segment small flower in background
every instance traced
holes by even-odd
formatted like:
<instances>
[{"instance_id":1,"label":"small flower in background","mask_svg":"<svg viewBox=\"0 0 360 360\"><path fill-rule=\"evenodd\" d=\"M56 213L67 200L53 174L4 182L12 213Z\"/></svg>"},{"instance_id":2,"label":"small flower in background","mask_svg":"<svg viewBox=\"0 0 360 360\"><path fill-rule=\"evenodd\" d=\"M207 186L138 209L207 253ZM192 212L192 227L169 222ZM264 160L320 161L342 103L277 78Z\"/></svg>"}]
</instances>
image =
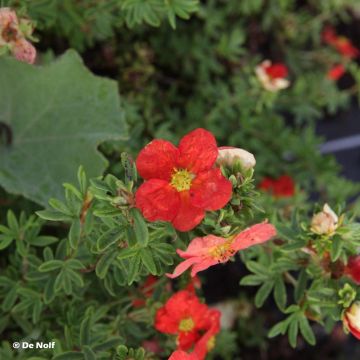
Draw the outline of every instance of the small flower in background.
<instances>
[{"instance_id":1,"label":"small flower in background","mask_svg":"<svg viewBox=\"0 0 360 360\"><path fill-rule=\"evenodd\" d=\"M267 241L276 234L276 230L273 225L266 223L260 223L248 228L236 235L229 238L224 238L212 235L210 235L203 237L194 238L189 245L186 251L179 250L178 248L177 253L185 260L178 265L172 274L165 274L171 278L176 278L192 266L191 276L195 276L199 272L219 263L226 263L236 252Z\"/></svg>"},{"instance_id":2,"label":"small flower in background","mask_svg":"<svg viewBox=\"0 0 360 360\"><path fill-rule=\"evenodd\" d=\"M137 298L132 301L132 304L134 308L139 308L144 306L146 302L146 298L147 298L151 297L154 291L154 286L158 279L156 276L150 275L149 275L145 281L140 287L140 291L144 298Z\"/></svg>"},{"instance_id":3,"label":"small flower in background","mask_svg":"<svg viewBox=\"0 0 360 360\"><path fill-rule=\"evenodd\" d=\"M360 340L360 303L358 302L354 302L344 313L343 318L343 322L345 329L351 332L356 338Z\"/></svg>"},{"instance_id":4,"label":"small flower in background","mask_svg":"<svg viewBox=\"0 0 360 360\"><path fill-rule=\"evenodd\" d=\"M25 19L21 19L19 20L15 12L9 8L0 8L0 51L4 49L10 51L17 60L33 64L36 57L36 48L25 38L31 36L32 31L32 27L29 21Z\"/></svg>"},{"instance_id":5,"label":"small flower in background","mask_svg":"<svg viewBox=\"0 0 360 360\"><path fill-rule=\"evenodd\" d=\"M243 149L232 147L219 147L219 153L216 162L217 166L232 166L235 161L239 161L243 169L246 170L253 168L256 164L255 158L253 154Z\"/></svg>"},{"instance_id":6,"label":"small flower in background","mask_svg":"<svg viewBox=\"0 0 360 360\"><path fill-rule=\"evenodd\" d=\"M333 235L338 226L338 217L330 207L328 204L325 204L322 211L314 215L311 222L311 226L310 230L314 233L321 235Z\"/></svg>"},{"instance_id":7,"label":"small flower in background","mask_svg":"<svg viewBox=\"0 0 360 360\"><path fill-rule=\"evenodd\" d=\"M145 180L136 193L136 205L141 211L144 217L151 222L159 220L171 222L176 229L182 231L190 230L199 224L205 216L205 211L218 210L225 206L232 196L232 183L223 176L220 169L214 166L218 155L218 150L214 136L209 131L200 128L193 131L182 138L178 147L165 140L155 140L148 144L140 153L136 161L136 165L139 173Z\"/></svg>"},{"instance_id":8,"label":"small flower in background","mask_svg":"<svg viewBox=\"0 0 360 360\"><path fill-rule=\"evenodd\" d=\"M357 256L351 256L348 260L348 262L346 266L345 265L344 273L350 277L356 284L360 285L360 255L355 255Z\"/></svg>"},{"instance_id":9,"label":"small flower in background","mask_svg":"<svg viewBox=\"0 0 360 360\"><path fill-rule=\"evenodd\" d=\"M346 58L351 59L358 57L360 54L360 50L353 46L352 42L347 38L342 36L338 36L334 28L330 26L328 26L323 30L322 34L322 38L325 43L335 48L342 56Z\"/></svg>"},{"instance_id":10,"label":"small flower in background","mask_svg":"<svg viewBox=\"0 0 360 360\"><path fill-rule=\"evenodd\" d=\"M344 74L346 71L345 67L341 64L337 64L339 65L335 65L328 71L327 76L328 79L335 81L339 80Z\"/></svg>"},{"instance_id":11,"label":"small flower in background","mask_svg":"<svg viewBox=\"0 0 360 360\"><path fill-rule=\"evenodd\" d=\"M202 338L203 334L212 333L208 340L218 332L220 328L220 314L217 310L209 309L207 305L200 302L194 293L183 290L173 295L166 303L163 307L158 310L155 317L155 328L162 333L177 335L177 344L179 350L188 350Z\"/></svg>"},{"instance_id":12,"label":"small flower in background","mask_svg":"<svg viewBox=\"0 0 360 360\"><path fill-rule=\"evenodd\" d=\"M285 197L292 197L295 193L295 185L294 181L290 176L286 175L283 175L276 179L268 177L266 177L261 181L259 185L259 189L272 193L273 196L278 198Z\"/></svg>"},{"instance_id":13,"label":"small flower in background","mask_svg":"<svg viewBox=\"0 0 360 360\"><path fill-rule=\"evenodd\" d=\"M258 78L261 83L265 89L272 92L276 92L283 89L289 87L290 83L288 79L285 78L288 76L288 68L283 63L278 63L272 64L270 60L264 60L260 65L256 66L255 71Z\"/></svg>"}]
</instances>

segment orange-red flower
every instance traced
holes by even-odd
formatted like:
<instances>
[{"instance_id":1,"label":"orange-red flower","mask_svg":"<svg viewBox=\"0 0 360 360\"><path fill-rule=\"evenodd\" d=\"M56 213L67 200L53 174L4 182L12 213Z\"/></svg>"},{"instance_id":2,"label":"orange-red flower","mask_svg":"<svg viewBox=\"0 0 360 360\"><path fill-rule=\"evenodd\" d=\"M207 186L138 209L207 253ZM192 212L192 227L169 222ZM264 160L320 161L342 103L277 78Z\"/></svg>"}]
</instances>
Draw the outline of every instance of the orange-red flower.
<instances>
[{"instance_id":1,"label":"orange-red flower","mask_svg":"<svg viewBox=\"0 0 360 360\"><path fill-rule=\"evenodd\" d=\"M276 234L276 229L271 224L265 223L261 223L250 227L236 235L229 238L224 238L210 235L193 239L185 252L179 249L176 251L185 261L181 262L175 269L173 274L167 274L168 277L173 278L180 276L185 271L192 266L191 276L195 276L199 272L219 263L227 262L236 252L264 242L268 240Z\"/></svg>"},{"instance_id":2,"label":"orange-red flower","mask_svg":"<svg viewBox=\"0 0 360 360\"><path fill-rule=\"evenodd\" d=\"M168 334L177 335L177 342L179 350L188 350L201 339L203 335L210 332L213 337L220 329L220 313L216 310L208 308L206 304L201 303L194 293L183 290L178 292L171 297L162 308L157 311L155 318L155 328L159 331ZM208 340L210 342L210 335Z\"/></svg>"},{"instance_id":3,"label":"orange-red flower","mask_svg":"<svg viewBox=\"0 0 360 360\"><path fill-rule=\"evenodd\" d=\"M141 151L136 161L136 165L139 173L145 180L136 193L136 205L141 211L144 217L151 222L159 220L171 222L176 229L182 231L189 231L201 222L205 215L205 211L217 210L225 206L232 196L232 185L222 174L219 168L214 166L218 155L218 150L215 138L209 131L200 128L193 131L182 138L178 147L167 141L159 139L151 142Z\"/></svg>"},{"instance_id":4,"label":"orange-red flower","mask_svg":"<svg viewBox=\"0 0 360 360\"><path fill-rule=\"evenodd\" d=\"M355 283L360 284L360 255L356 255L358 256L353 256L349 258L348 263L345 268L344 271L348 276L352 278L352 279Z\"/></svg>"},{"instance_id":5,"label":"orange-red flower","mask_svg":"<svg viewBox=\"0 0 360 360\"><path fill-rule=\"evenodd\" d=\"M290 197L294 195L295 191L295 184L293 180L290 176L286 175L283 175L276 179L268 177L264 178L259 185L259 189L270 192L276 197Z\"/></svg>"},{"instance_id":6,"label":"orange-red flower","mask_svg":"<svg viewBox=\"0 0 360 360\"><path fill-rule=\"evenodd\" d=\"M336 81L340 79L344 74L346 70L345 71L345 67L341 64L337 64L339 65L335 65L328 71L327 76L328 79Z\"/></svg>"},{"instance_id":7,"label":"orange-red flower","mask_svg":"<svg viewBox=\"0 0 360 360\"><path fill-rule=\"evenodd\" d=\"M325 43L335 48L343 57L351 59L354 58L358 57L360 54L360 50L353 46L352 42L347 38L342 36L338 36L336 33L335 29L333 27L327 26L322 33L322 38Z\"/></svg>"}]
</instances>

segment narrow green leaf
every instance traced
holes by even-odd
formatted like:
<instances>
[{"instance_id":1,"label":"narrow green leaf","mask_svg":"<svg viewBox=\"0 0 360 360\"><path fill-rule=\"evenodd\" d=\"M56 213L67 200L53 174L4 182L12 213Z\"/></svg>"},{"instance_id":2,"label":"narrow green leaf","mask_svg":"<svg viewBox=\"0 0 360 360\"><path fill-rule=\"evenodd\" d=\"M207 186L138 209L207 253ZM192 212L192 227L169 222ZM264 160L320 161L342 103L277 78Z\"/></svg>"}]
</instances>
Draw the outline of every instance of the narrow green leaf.
<instances>
[{"instance_id":1,"label":"narrow green leaf","mask_svg":"<svg viewBox=\"0 0 360 360\"><path fill-rule=\"evenodd\" d=\"M149 234L146 222L140 212L136 209L132 209L132 211L131 211L134 221L134 230L136 239L139 244L144 247L147 246L149 239Z\"/></svg>"},{"instance_id":2,"label":"narrow green leaf","mask_svg":"<svg viewBox=\"0 0 360 360\"><path fill-rule=\"evenodd\" d=\"M95 271L97 276L101 279L105 278L106 275L109 268L112 264L114 260L117 256L118 255L116 251L109 251L101 256L101 257L97 264Z\"/></svg>"},{"instance_id":3,"label":"narrow green leaf","mask_svg":"<svg viewBox=\"0 0 360 360\"><path fill-rule=\"evenodd\" d=\"M269 296L274 285L274 282L272 281L267 281L269 282L265 282L259 289L255 297L255 303L256 307L261 307L264 303L268 296Z\"/></svg>"},{"instance_id":4,"label":"narrow green leaf","mask_svg":"<svg viewBox=\"0 0 360 360\"><path fill-rule=\"evenodd\" d=\"M53 210L40 210L42 211L37 211L36 213L40 218L51 221L71 221L72 219L72 217L67 215L64 215L63 213Z\"/></svg>"},{"instance_id":5,"label":"narrow green leaf","mask_svg":"<svg viewBox=\"0 0 360 360\"><path fill-rule=\"evenodd\" d=\"M286 304L287 297L286 288L282 277L278 277L275 282L274 291L274 299L276 303L280 310L282 310L285 308Z\"/></svg>"},{"instance_id":6,"label":"narrow green leaf","mask_svg":"<svg viewBox=\"0 0 360 360\"><path fill-rule=\"evenodd\" d=\"M39 271L42 272L47 272L55 270L61 268L64 264L64 262L60 260L50 260L46 262L45 262L39 266Z\"/></svg>"},{"instance_id":7,"label":"narrow green leaf","mask_svg":"<svg viewBox=\"0 0 360 360\"><path fill-rule=\"evenodd\" d=\"M79 246L78 245L80 238L81 230L81 226L80 219L75 219L71 225L69 233L69 240L71 248L75 249Z\"/></svg>"},{"instance_id":8,"label":"narrow green leaf","mask_svg":"<svg viewBox=\"0 0 360 360\"><path fill-rule=\"evenodd\" d=\"M134 282L140 271L141 265L140 256L136 256L138 257L133 258L130 260L129 261L129 266L128 281L128 285L130 285Z\"/></svg>"},{"instance_id":9,"label":"narrow green leaf","mask_svg":"<svg viewBox=\"0 0 360 360\"><path fill-rule=\"evenodd\" d=\"M97 241L97 247L99 251L103 251L116 242L122 237L123 233L123 232L118 230L115 232L114 233L114 229L110 229L100 236Z\"/></svg>"},{"instance_id":10,"label":"narrow green leaf","mask_svg":"<svg viewBox=\"0 0 360 360\"><path fill-rule=\"evenodd\" d=\"M55 237L51 236L38 236L28 241L30 245L44 247L42 246L47 246L54 243L58 241L59 240Z\"/></svg>"},{"instance_id":11,"label":"narrow green leaf","mask_svg":"<svg viewBox=\"0 0 360 360\"><path fill-rule=\"evenodd\" d=\"M294 296L297 303L304 295L306 288L307 284L308 276L305 269L302 269L299 275L297 282L297 284L294 291Z\"/></svg>"},{"instance_id":12,"label":"narrow green leaf","mask_svg":"<svg viewBox=\"0 0 360 360\"><path fill-rule=\"evenodd\" d=\"M316 344L316 340L312 329L305 315L301 315L303 316L300 316L299 321L300 331L305 340L311 345L315 345Z\"/></svg>"},{"instance_id":13,"label":"narrow green leaf","mask_svg":"<svg viewBox=\"0 0 360 360\"><path fill-rule=\"evenodd\" d=\"M330 253L331 259L333 262L337 260L339 257L341 253L343 244L343 240L340 236L336 235L334 236L333 236L332 240Z\"/></svg>"},{"instance_id":14,"label":"narrow green leaf","mask_svg":"<svg viewBox=\"0 0 360 360\"><path fill-rule=\"evenodd\" d=\"M295 348L297 343L298 327L298 321L297 317L294 317L290 323L289 328L288 336L290 345L294 348Z\"/></svg>"},{"instance_id":15,"label":"narrow green leaf","mask_svg":"<svg viewBox=\"0 0 360 360\"><path fill-rule=\"evenodd\" d=\"M86 316L82 321L80 327L80 345L82 346L90 344L90 340L91 324L91 318L90 316Z\"/></svg>"},{"instance_id":16,"label":"narrow green leaf","mask_svg":"<svg viewBox=\"0 0 360 360\"><path fill-rule=\"evenodd\" d=\"M150 251L146 249L142 249L140 252L141 259L143 263L148 270L151 274L155 275L157 274L156 267L151 251Z\"/></svg>"},{"instance_id":17,"label":"narrow green leaf","mask_svg":"<svg viewBox=\"0 0 360 360\"><path fill-rule=\"evenodd\" d=\"M281 321L273 326L270 330L268 334L268 337L271 338L275 337L286 332L288 325L285 321Z\"/></svg>"},{"instance_id":18,"label":"narrow green leaf","mask_svg":"<svg viewBox=\"0 0 360 360\"><path fill-rule=\"evenodd\" d=\"M83 348L84 358L86 360L96 360L96 356L93 350L88 346L84 346Z\"/></svg>"}]
</instances>

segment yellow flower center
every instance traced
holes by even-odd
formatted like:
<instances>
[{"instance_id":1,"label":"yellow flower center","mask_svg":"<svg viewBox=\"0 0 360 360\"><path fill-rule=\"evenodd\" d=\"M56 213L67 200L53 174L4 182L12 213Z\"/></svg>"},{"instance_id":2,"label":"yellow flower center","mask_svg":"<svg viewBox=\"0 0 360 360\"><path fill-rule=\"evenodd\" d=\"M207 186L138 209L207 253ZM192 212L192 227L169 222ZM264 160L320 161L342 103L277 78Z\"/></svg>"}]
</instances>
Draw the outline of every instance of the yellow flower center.
<instances>
[{"instance_id":1,"label":"yellow flower center","mask_svg":"<svg viewBox=\"0 0 360 360\"><path fill-rule=\"evenodd\" d=\"M179 326L179 331L183 332L187 332L192 331L195 325L193 320L190 316L189 318L186 318L180 321Z\"/></svg>"},{"instance_id":2,"label":"yellow flower center","mask_svg":"<svg viewBox=\"0 0 360 360\"><path fill-rule=\"evenodd\" d=\"M209 252L210 256L219 262L223 262L228 260L230 257L234 255L235 251L231 249L231 245L233 240L233 236L224 243L220 245L216 246L209 250Z\"/></svg>"},{"instance_id":3,"label":"yellow flower center","mask_svg":"<svg viewBox=\"0 0 360 360\"><path fill-rule=\"evenodd\" d=\"M179 192L187 190L189 190L191 186L191 183L194 177L194 175L187 170L185 169L174 169L174 172L171 178L170 184Z\"/></svg>"},{"instance_id":4,"label":"yellow flower center","mask_svg":"<svg viewBox=\"0 0 360 360\"><path fill-rule=\"evenodd\" d=\"M210 352L215 346L215 336L212 336L208 341L206 346L208 351Z\"/></svg>"}]
</instances>

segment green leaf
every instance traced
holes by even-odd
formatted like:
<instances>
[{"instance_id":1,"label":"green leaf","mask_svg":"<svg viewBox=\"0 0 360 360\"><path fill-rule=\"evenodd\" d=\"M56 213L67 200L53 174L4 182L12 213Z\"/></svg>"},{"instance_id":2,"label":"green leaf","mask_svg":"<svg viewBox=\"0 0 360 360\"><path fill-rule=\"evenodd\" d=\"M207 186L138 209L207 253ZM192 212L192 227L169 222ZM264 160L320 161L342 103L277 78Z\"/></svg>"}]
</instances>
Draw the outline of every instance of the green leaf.
<instances>
[{"instance_id":1,"label":"green leaf","mask_svg":"<svg viewBox=\"0 0 360 360\"><path fill-rule=\"evenodd\" d=\"M149 239L149 233L146 222L140 212L136 209L132 209L131 213L134 219L134 231L137 242L139 244L144 247L147 246Z\"/></svg>"},{"instance_id":2,"label":"green leaf","mask_svg":"<svg viewBox=\"0 0 360 360\"><path fill-rule=\"evenodd\" d=\"M97 276L102 279L105 278L105 277L110 266L113 262L117 255L117 252L115 251L108 251L110 252L104 254L100 259L97 264L95 271Z\"/></svg>"},{"instance_id":3,"label":"green leaf","mask_svg":"<svg viewBox=\"0 0 360 360\"><path fill-rule=\"evenodd\" d=\"M110 229L100 236L97 241L97 246L98 250L102 252L103 251L105 250L114 243L118 241L121 237L123 234L123 232L122 231L118 231L114 232L114 229Z\"/></svg>"},{"instance_id":4,"label":"green leaf","mask_svg":"<svg viewBox=\"0 0 360 360\"><path fill-rule=\"evenodd\" d=\"M288 336L290 345L294 348L295 348L297 343L298 327L298 319L295 317L293 317L290 322Z\"/></svg>"},{"instance_id":5,"label":"green leaf","mask_svg":"<svg viewBox=\"0 0 360 360\"><path fill-rule=\"evenodd\" d=\"M55 237L51 236L38 236L35 238L30 240L29 243L30 244L34 246L39 246L41 247L49 245L58 241L59 240Z\"/></svg>"},{"instance_id":6,"label":"green leaf","mask_svg":"<svg viewBox=\"0 0 360 360\"><path fill-rule=\"evenodd\" d=\"M80 342L81 346L88 345L90 342L91 321L91 317L90 316L86 316L81 323L80 328Z\"/></svg>"},{"instance_id":7,"label":"green leaf","mask_svg":"<svg viewBox=\"0 0 360 360\"><path fill-rule=\"evenodd\" d=\"M143 263L148 270L151 274L155 275L157 274L156 267L151 251L150 251L146 249L142 249L140 252L141 259Z\"/></svg>"},{"instance_id":8,"label":"green leaf","mask_svg":"<svg viewBox=\"0 0 360 360\"><path fill-rule=\"evenodd\" d=\"M310 345L314 345L316 344L316 340L312 329L310 325L309 324L308 320L305 315L301 315L303 316L300 316L299 321L300 331L304 338Z\"/></svg>"},{"instance_id":9,"label":"green leaf","mask_svg":"<svg viewBox=\"0 0 360 360\"><path fill-rule=\"evenodd\" d=\"M33 66L5 57L0 59L1 74L0 79L0 118L12 131L12 141L10 145L0 143L0 184L9 192L22 195L45 206L50 197L63 198L63 182L75 183L78 166L82 164L89 177L99 176L107 166L107 161L97 150L98 144L106 140L115 139L124 139L127 133L120 104L116 82L95 76L89 72L76 52L70 50L48 66Z\"/></svg>"},{"instance_id":10,"label":"green leaf","mask_svg":"<svg viewBox=\"0 0 360 360\"><path fill-rule=\"evenodd\" d=\"M134 282L140 271L141 265L140 257L138 256L134 258L132 258L129 262L129 266L128 281L128 285L130 285Z\"/></svg>"},{"instance_id":11,"label":"green leaf","mask_svg":"<svg viewBox=\"0 0 360 360\"><path fill-rule=\"evenodd\" d=\"M274 285L274 282L272 281L267 281L269 282L265 282L259 289L255 297L255 303L256 307L261 307L264 303L268 296L269 296Z\"/></svg>"},{"instance_id":12,"label":"green leaf","mask_svg":"<svg viewBox=\"0 0 360 360\"><path fill-rule=\"evenodd\" d=\"M60 268L63 266L64 262L60 260L51 260L46 262L45 262L39 266L39 271L42 272L47 272L55 270Z\"/></svg>"},{"instance_id":13,"label":"green leaf","mask_svg":"<svg viewBox=\"0 0 360 360\"><path fill-rule=\"evenodd\" d=\"M85 360L96 360L96 356L92 349L88 346L84 346L83 349L84 356Z\"/></svg>"},{"instance_id":14,"label":"green leaf","mask_svg":"<svg viewBox=\"0 0 360 360\"><path fill-rule=\"evenodd\" d=\"M81 226L80 219L76 219L71 225L69 232L69 240L71 248L75 249L79 246L78 245L80 239L81 231Z\"/></svg>"},{"instance_id":15,"label":"green leaf","mask_svg":"<svg viewBox=\"0 0 360 360\"><path fill-rule=\"evenodd\" d=\"M333 262L337 260L339 257L341 253L343 243L343 239L340 236L336 235L330 240L332 241L331 245L331 249L330 253L331 259Z\"/></svg>"},{"instance_id":16,"label":"green leaf","mask_svg":"<svg viewBox=\"0 0 360 360\"><path fill-rule=\"evenodd\" d=\"M274 291L274 299L276 303L280 310L284 309L286 305L287 296L286 289L284 282L282 278L283 277L278 277L275 282Z\"/></svg>"},{"instance_id":17,"label":"green leaf","mask_svg":"<svg viewBox=\"0 0 360 360\"><path fill-rule=\"evenodd\" d=\"M40 210L42 211L37 211L36 214L41 218L45 220L54 221L68 221L72 220L72 217L64 214L57 211L51 210Z\"/></svg>"},{"instance_id":18,"label":"green leaf","mask_svg":"<svg viewBox=\"0 0 360 360\"><path fill-rule=\"evenodd\" d=\"M281 334L283 334L285 333L288 326L288 323L285 321L281 321L273 326L270 330L268 334L268 337L271 338L275 337Z\"/></svg>"},{"instance_id":19,"label":"green leaf","mask_svg":"<svg viewBox=\"0 0 360 360\"><path fill-rule=\"evenodd\" d=\"M302 269L300 273L298 278L296 288L295 286L294 294L296 302L298 302L304 295L306 288L308 277L305 269Z\"/></svg>"}]
</instances>

